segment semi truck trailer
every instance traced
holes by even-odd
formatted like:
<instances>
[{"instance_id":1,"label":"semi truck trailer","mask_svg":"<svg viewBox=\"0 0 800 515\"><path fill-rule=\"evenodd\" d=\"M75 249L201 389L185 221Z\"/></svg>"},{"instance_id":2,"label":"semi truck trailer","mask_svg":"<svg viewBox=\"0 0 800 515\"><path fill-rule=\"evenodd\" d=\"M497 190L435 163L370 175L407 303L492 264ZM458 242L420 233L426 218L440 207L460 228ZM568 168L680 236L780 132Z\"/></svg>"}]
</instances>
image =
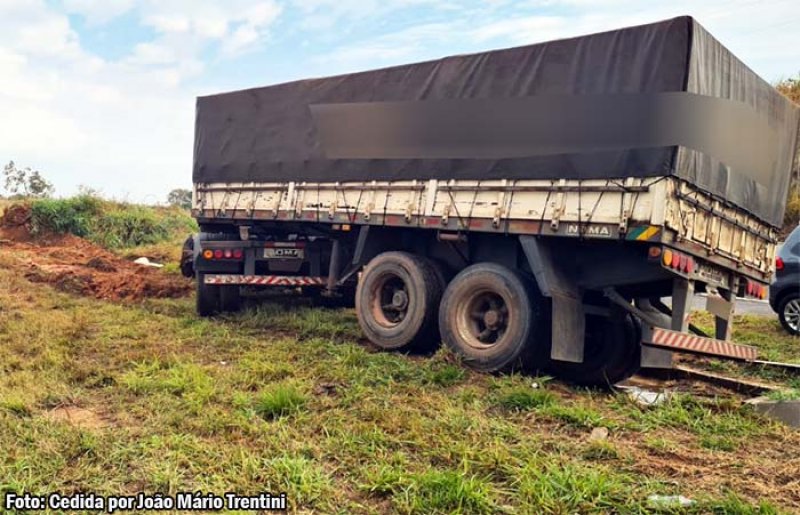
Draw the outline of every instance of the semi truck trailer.
<instances>
[{"instance_id":1,"label":"semi truck trailer","mask_svg":"<svg viewBox=\"0 0 800 515\"><path fill-rule=\"evenodd\" d=\"M675 351L743 360L756 360L756 348L729 342L736 297L766 298L798 139L799 110L734 56L689 16L651 24L574 38L339 76L306 80L202 97L197 100L193 179L193 212L201 231L188 242L183 272L196 278L199 316L238 310L247 293L269 288L291 289L329 301L353 301L362 332L378 348L389 351L429 350L443 343L478 371L541 370L584 385L614 384L644 367L671 368ZM705 334L687 320L694 294L704 292L715 323L713 334Z\"/></svg>"}]
</instances>

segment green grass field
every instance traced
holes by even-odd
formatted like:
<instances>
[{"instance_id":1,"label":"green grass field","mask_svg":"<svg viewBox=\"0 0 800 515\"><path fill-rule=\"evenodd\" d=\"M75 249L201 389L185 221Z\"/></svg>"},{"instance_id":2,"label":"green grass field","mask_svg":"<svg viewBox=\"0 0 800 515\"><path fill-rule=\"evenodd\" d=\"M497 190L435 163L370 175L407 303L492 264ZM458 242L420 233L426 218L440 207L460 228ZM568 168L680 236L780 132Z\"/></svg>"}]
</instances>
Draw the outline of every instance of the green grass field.
<instances>
[{"instance_id":1,"label":"green grass field","mask_svg":"<svg viewBox=\"0 0 800 515\"><path fill-rule=\"evenodd\" d=\"M649 513L649 494L682 494L696 501L692 513L774 513L800 510L800 483L795 472L800 459L800 438L795 432L752 414L735 396L699 397L684 394L657 408L641 408L623 395L577 390L553 380L520 376L493 377L469 372L443 350L432 356L407 356L374 352L362 342L353 312L268 303L215 321L195 318L192 299L147 301L134 305L121 305L59 293L45 285L30 283L12 270L0 269L0 448L0 489L7 491L124 493L196 491L288 494L291 510L327 513ZM800 358L793 341L779 334L773 321L757 320L786 341L777 352L788 358ZM591 430L600 426L610 429L608 439L590 440Z\"/></svg>"}]
</instances>

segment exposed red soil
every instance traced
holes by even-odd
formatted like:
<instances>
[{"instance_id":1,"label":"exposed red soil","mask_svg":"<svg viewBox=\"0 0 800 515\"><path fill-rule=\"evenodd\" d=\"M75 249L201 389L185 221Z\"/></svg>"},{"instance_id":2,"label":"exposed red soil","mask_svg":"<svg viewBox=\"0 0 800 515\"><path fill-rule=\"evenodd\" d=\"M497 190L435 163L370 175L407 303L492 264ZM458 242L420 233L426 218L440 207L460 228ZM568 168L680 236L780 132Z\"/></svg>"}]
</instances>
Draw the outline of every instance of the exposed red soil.
<instances>
[{"instance_id":1,"label":"exposed red soil","mask_svg":"<svg viewBox=\"0 0 800 515\"><path fill-rule=\"evenodd\" d=\"M114 301L136 301L145 298L173 298L187 296L192 290L191 282L182 277L166 274L160 270L135 264L81 238L71 235L46 234L33 236L30 232L28 223L30 218L25 206L13 205L6 210L0 225L0 250L8 259L4 259L5 264L18 269L30 281L50 284L60 291Z\"/></svg>"},{"instance_id":2,"label":"exposed red soil","mask_svg":"<svg viewBox=\"0 0 800 515\"><path fill-rule=\"evenodd\" d=\"M65 423L75 427L86 429L103 429L110 426L111 422L101 414L95 411L75 406L59 406L44 413L44 416L52 420Z\"/></svg>"}]
</instances>

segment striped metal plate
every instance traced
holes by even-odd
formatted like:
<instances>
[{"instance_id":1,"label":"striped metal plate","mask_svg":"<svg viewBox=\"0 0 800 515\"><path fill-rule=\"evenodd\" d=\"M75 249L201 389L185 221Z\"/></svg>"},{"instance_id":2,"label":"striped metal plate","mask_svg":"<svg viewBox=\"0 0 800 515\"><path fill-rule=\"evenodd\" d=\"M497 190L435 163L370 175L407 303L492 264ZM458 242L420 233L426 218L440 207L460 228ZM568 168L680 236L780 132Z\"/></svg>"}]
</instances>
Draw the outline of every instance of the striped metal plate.
<instances>
[{"instance_id":1,"label":"striped metal plate","mask_svg":"<svg viewBox=\"0 0 800 515\"><path fill-rule=\"evenodd\" d=\"M650 346L669 349L674 351L724 357L740 360L749 361L755 360L758 355L757 349L751 346L736 344L720 340L658 328L654 328L650 340L642 343Z\"/></svg>"},{"instance_id":2,"label":"striped metal plate","mask_svg":"<svg viewBox=\"0 0 800 515\"><path fill-rule=\"evenodd\" d=\"M660 240L661 231L660 227L654 226L638 226L630 229L626 238L627 240L646 241L656 241Z\"/></svg>"},{"instance_id":3,"label":"striped metal plate","mask_svg":"<svg viewBox=\"0 0 800 515\"><path fill-rule=\"evenodd\" d=\"M204 279L204 284L221 285L250 285L273 286L320 286L325 285L327 281L327 277L301 276L254 275L207 274Z\"/></svg>"}]
</instances>

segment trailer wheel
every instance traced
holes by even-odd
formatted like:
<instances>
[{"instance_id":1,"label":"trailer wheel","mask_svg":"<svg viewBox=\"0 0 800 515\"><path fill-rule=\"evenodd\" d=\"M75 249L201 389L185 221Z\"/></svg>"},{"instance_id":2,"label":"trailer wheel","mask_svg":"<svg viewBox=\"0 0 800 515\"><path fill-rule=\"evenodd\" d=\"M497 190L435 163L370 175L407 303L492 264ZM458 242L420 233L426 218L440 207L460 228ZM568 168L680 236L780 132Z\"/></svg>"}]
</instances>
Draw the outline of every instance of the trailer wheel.
<instances>
[{"instance_id":1,"label":"trailer wheel","mask_svg":"<svg viewBox=\"0 0 800 515\"><path fill-rule=\"evenodd\" d=\"M368 339L383 350L425 350L439 343L437 321L438 308L444 286L434 263L427 258L404 252L385 252L372 259L364 269L358 284L355 299L357 316L362 330Z\"/></svg>"},{"instance_id":2,"label":"trailer wheel","mask_svg":"<svg viewBox=\"0 0 800 515\"><path fill-rule=\"evenodd\" d=\"M610 317L587 316L584 358L583 363L573 363L555 360L551 362L551 371L558 377L578 385L603 388L608 387L630 377L639 370L641 359L641 326L639 320L629 314L614 311Z\"/></svg>"},{"instance_id":3,"label":"trailer wheel","mask_svg":"<svg viewBox=\"0 0 800 515\"><path fill-rule=\"evenodd\" d=\"M205 273L196 273L196 311L199 316L204 317L208 317L220 312L221 308L221 299L219 287L210 285L204 283Z\"/></svg>"},{"instance_id":4,"label":"trailer wheel","mask_svg":"<svg viewBox=\"0 0 800 515\"><path fill-rule=\"evenodd\" d=\"M220 311L230 313L239 311L241 307L241 298L240 287L237 285L219 286Z\"/></svg>"},{"instance_id":5,"label":"trailer wheel","mask_svg":"<svg viewBox=\"0 0 800 515\"><path fill-rule=\"evenodd\" d=\"M194 266L194 245L195 235L190 235L183 243L180 262L180 269L181 273L184 277L191 278L195 275Z\"/></svg>"},{"instance_id":6,"label":"trailer wheel","mask_svg":"<svg viewBox=\"0 0 800 515\"><path fill-rule=\"evenodd\" d=\"M495 372L532 366L530 360L539 346L535 339L538 317L534 306L535 299L531 298L532 287L527 280L508 268L492 263L480 263L464 269L451 281L444 294L439 313L439 323L442 340L455 352L463 357L465 364L474 369L485 372Z\"/></svg>"}]
</instances>

